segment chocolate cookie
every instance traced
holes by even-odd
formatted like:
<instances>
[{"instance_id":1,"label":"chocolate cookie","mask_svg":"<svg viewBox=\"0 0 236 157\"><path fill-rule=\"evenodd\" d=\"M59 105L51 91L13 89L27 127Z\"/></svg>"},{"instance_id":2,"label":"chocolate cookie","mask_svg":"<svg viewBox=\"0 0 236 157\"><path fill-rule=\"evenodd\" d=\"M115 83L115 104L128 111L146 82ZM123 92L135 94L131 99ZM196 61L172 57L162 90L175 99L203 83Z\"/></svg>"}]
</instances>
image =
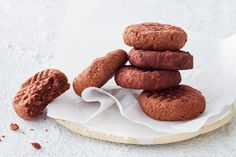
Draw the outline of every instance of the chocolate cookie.
<instances>
[{"instance_id":1,"label":"chocolate cookie","mask_svg":"<svg viewBox=\"0 0 236 157\"><path fill-rule=\"evenodd\" d=\"M95 59L92 64L74 79L73 84L74 90L77 95L81 96L83 90L88 87L102 87L114 74L117 70L127 62L128 58L128 54L124 51L120 49L116 50L115 50L107 54L106 56Z\"/></svg>"},{"instance_id":2,"label":"chocolate cookie","mask_svg":"<svg viewBox=\"0 0 236 157\"><path fill-rule=\"evenodd\" d=\"M148 51L131 49L129 53L129 61L131 64L133 66L146 69L166 70L179 70L192 69L193 67L193 57L189 52L179 51L162 51L164 52L158 51Z\"/></svg>"},{"instance_id":3,"label":"chocolate cookie","mask_svg":"<svg viewBox=\"0 0 236 157\"><path fill-rule=\"evenodd\" d=\"M70 86L66 77L65 74L58 70L54 69L47 69L36 74L25 82L26 83L23 83L20 90L16 95L13 101L13 107L18 116L26 120L31 120L37 117L41 114L48 104L67 90L68 90Z\"/></svg>"},{"instance_id":4,"label":"chocolate cookie","mask_svg":"<svg viewBox=\"0 0 236 157\"><path fill-rule=\"evenodd\" d=\"M157 50L161 51L166 50L178 50L182 48L185 44L187 41L187 36L186 32L182 29L178 27L166 24L156 23L140 23L142 24L137 24L128 26L125 30L123 34L123 38L125 43L130 46L132 46L136 49L149 50Z\"/></svg>"},{"instance_id":5,"label":"chocolate cookie","mask_svg":"<svg viewBox=\"0 0 236 157\"><path fill-rule=\"evenodd\" d=\"M175 87L163 90L157 91L144 91L140 94L139 99L139 103L144 113L148 115L150 117L157 120L170 121L186 120L191 119L198 116L199 115L203 112L204 112L206 103L205 99L201 92L189 86L185 85L180 85Z\"/></svg>"},{"instance_id":6,"label":"chocolate cookie","mask_svg":"<svg viewBox=\"0 0 236 157\"><path fill-rule=\"evenodd\" d=\"M156 90L163 89L171 87L178 85L181 81L181 76L179 72L180 71L155 71L138 69L130 66L124 66L116 73L115 78L116 84L120 86L125 88L136 89L152 90Z\"/></svg>"}]
</instances>

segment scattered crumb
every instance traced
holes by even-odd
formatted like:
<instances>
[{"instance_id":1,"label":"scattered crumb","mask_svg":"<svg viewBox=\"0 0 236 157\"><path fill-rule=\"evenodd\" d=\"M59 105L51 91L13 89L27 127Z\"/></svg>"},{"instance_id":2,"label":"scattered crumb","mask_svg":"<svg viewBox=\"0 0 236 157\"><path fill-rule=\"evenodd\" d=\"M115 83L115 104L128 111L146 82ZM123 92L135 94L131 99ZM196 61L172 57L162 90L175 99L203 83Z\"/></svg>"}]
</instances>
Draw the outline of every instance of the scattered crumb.
<instances>
[{"instance_id":1,"label":"scattered crumb","mask_svg":"<svg viewBox=\"0 0 236 157\"><path fill-rule=\"evenodd\" d=\"M10 126L11 130L14 131L18 130L19 128L19 126L15 123L11 123Z\"/></svg>"},{"instance_id":2,"label":"scattered crumb","mask_svg":"<svg viewBox=\"0 0 236 157\"><path fill-rule=\"evenodd\" d=\"M48 143L48 141L45 142Z\"/></svg>"},{"instance_id":3,"label":"scattered crumb","mask_svg":"<svg viewBox=\"0 0 236 157\"><path fill-rule=\"evenodd\" d=\"M0 143L2 140L2 138L5 138L5 135L1 135L3 136L0 136Z\"/></svg>"},{"instance_id":4,"label":"scattered crumb","mask_svg":"<svg viewBox=\"0 0 236 157\"><path fill-rule=\"evenodd\" d=\"M45 131L48 132L47 128Z\"/></svg>"},{"instance_id":5,"label":"scattered crumb","mask_svg":"<svg viewBox=\"0 0 236 157\"><path fill-rule=\"evenodd\" d=\"M46 120L46 117L42 118L45 120Z\"/></svg>"},{"instance_id":6,"label":"scattered crumb","mask_svg":"<svg viewBox=\"0 0 236 157\"><path fill-rule=\"evenodd\" d=\"M25 132L21 132L24 134L25 134Z\"/></svg>"},{"instance_id":7,"label":"scattered crumb","mask_svg":"<svg viewBox=\"0 0 236 157\"><path fill-rule=\"evenodd\" d=\"M32 147L38 150L41 149L41 145L38 143L31 143Z\"/></svg>"},{"instance_id":8,"label":"scattered crumb","mask_svg":"<svg viewBox=\"0 0 236 157\"><path fill-rule=\"evenodd\" d=\"M34 131L35 130L31 128L30 131Z\"/></svg>"}]
</instances>

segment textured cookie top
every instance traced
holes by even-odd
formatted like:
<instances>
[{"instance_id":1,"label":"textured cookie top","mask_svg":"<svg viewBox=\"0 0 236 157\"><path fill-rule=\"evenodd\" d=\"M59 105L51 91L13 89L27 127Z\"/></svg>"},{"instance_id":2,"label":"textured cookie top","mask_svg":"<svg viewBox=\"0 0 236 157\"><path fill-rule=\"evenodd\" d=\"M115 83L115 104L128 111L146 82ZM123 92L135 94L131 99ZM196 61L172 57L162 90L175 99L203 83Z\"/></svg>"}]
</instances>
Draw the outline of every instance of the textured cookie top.
<instances>
[{"instance_id":1,"label":"textured cookie top","mask_svg":"<svg viewBox=\"0 0 236 157\"><path fill-rule=\"evenodd\" d=\"M131 25L130 27L137 28L133 30L139 31L143 31L145 33L150 33L157 32L155 33L166 32L180 32L184 31L180 28L176 26L174 26L167 24L156 23L152 22L147 22L149 23L143 23L135 25Z\"/></svg>"},{"instance_id":2,"label":"textured cookie top","mask_svg":"<svg viewBox=\"0 0 236 157\"><path fill-rule=\"evenodd\" d=\"M22 84L21 88L23 88L32 84L33 84L38 81L41 81L50 77L54 78L56 82L55 82L54 86L58 85L60 83L67 83L68 81L68 80L65 74L60 71L56 69L47 69L42 71L41 71L37 73L33 76L27 80Z\"/></svg>"},{"instance_id":3,"label":"textured cookie top","mask_svg":"<svg viewBox=\"0 0 236 157\"><path fill-rule=\"evenodd\" d=\"M131 25L126 28L123 34L123 38L125 43L130 46L132 46L136 49L149 50L159 50L163 51L164 50L178 50L182 48L185 44L187 41L187 36L186 32L182 29L176 26L168 25L170 24L165 24L149 22L150 23L144 23Z\"/></svg>"},{"instance_id":4,"label":"textured cookie top","mask_svg":"<svg viewBox=\"0 0 236 157\"><path fill-rule=\"evenodd\" d=\"M160 120L168 120L172 121L179 120L187 120L195 117L202 113L205 110L205 106L206 102L204 97L201 93L201 92L189 86L185 85L181 85L167 89L155 91L144 91L140 94L139 98L139 102L142 109L147 115L155 119Z\"/></svg>"},{"instance_id":5,"label":"textured cookie top","mask_svg":"<svg viewBox=\"0 0 236 157\"><path fill-rule=\"evenodd\" d=\"M143 92L143 95L150 100L159 101L159 102L164 101L168 102L175 101L185 101L185 97L186 98L190 96L199 95L201 92L189 86L185 85L180 85L178 86L162 90L154 91L149 91Z\"/></svg>"},{"instance_id":6,"label":"textured cookie top","mask_svg":"<svg viewBox=\"0 0 236 157\"><path fill-rule=\"evenodd\" d=\"M46 69L46 70L39 72L30 78L22 84L21 88L17 93L15 97L14 96L13 105L14 109L18 115L22 118L27 120L31 120L36 117L40 115L49 103L51 102L57 97L69 89L70 86L66 77L65 74L58 70L54 69Z\"/></svg>"}]
</instances>

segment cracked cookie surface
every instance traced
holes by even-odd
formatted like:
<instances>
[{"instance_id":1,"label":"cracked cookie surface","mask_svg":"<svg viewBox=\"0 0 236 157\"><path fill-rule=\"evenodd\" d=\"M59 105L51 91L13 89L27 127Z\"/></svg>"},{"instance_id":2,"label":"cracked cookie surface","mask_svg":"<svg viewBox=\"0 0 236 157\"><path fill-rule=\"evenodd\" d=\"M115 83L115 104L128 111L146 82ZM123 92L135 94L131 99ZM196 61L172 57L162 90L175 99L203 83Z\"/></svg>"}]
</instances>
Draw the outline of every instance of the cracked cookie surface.
<instances>
[{"instance_id":1,"label":"cracked cookie surface","mask_svg":"<svg viewBox=\"0 0 236 157\"><path fill-rule=\"evenodd\" d=\"M69 89L70 85L69 86L68 80L64 73L58 70L54 69L46 69L46 70L39 72L24 82L14 98L13 103L13 107L18 116L26 120L31 120L41 115L46 106L56 98Z\"/></svg>"},{"instance_id":2,"label":"cracked cookie surface","mask_svg":"<svg viewBox=\"0 0 236 157\"><path fill-rule=\"evenodd\" d=\"M83 90L89 87L97 87L99 88L103 86L115 73L118 69L126 63L128 59L128 55L124 50L118 49L109 53L102 57L95 59L89 67L87 68L75 78L73 82L73 86L75 93L80 97L83 91Z\"/></svg>"},{"instance_id":3,"label":"cracked cookie surface","mask_svg":"<svg viewBox=\"0 0 236 157\"><path fill-rule=\"evenodd\" d=\"M181 70L192 69L193 67L193 57L189 52L181 51L157 51L139 50L131 49L129 53L129 61L131 64L131 65L139 68L159 70Z\"/></svg>"},{"instance_id":4,"label":"cracked cookie surface","mask_svg":"<svg viewBox=\"0 0 236 157\"><path fill-rule=\"evenodd\" d=\"M206 102L204 97L201 93L201 92L189 86L185 85L180 85L175 87L158 91L143 91L139 96L139 102L140 106L145 114L154 119L158 120L169 121L188 120L196 117L202 113L203 112L204 112L206 106Z\"/></svg>"},{"instance_id":5,"label":"cracked cookie surface","mask_svg":"<svg viewBox=\"0 0 236 157\"><path fill-rule=\"evenodd\" d=\"M124 88L136 89L151 90L158 90L168 88L175 86L177 86L181 81L181 76L179 71L156 70L150 70L140 69L130 66L124 66L116 73L115 78L116 84Z\"/></svg>"},{"instance_id":6,"label":"cracked cookie surface","mask_svg":"<svg viewBox=\"0 0 236 157\"><path fill-rule=\"evenodd\" d=\"M136 49L147 50L161 50L159 51L168 50L178 50L182 48L185 44L187 41L187 33L182 29L176 26L173 26L168 24L164 24L151 22L147 22L147 23L136 24L128 26L125 30L123 34L123 38L125 43L130 46L132 46Z\"/></svg>"}]
</instances>

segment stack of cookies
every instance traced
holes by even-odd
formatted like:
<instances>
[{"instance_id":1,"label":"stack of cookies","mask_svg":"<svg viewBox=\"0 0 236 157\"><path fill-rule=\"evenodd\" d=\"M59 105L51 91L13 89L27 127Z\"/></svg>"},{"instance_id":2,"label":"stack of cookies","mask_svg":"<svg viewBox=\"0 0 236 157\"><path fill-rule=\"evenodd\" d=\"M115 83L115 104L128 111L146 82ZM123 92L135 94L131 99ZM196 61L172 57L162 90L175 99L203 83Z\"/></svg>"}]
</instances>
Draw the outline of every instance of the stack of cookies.
<instances>
[{"instance_id":1,"label":"stack of cookies","mask_svg":"<svg viewBox=\"0 0 236 157\"><path fill-rule=\"evenodd\" d=\"M126 28L123 36L125 44L135 47L129 51L129 61L131 65L125 66L119 69L115 76L115 80L118 85L125 88L134 89L140 89L144 90L139 97L139 103L143 111L149 116L154 119L171 121L176 120L185 120L193 118L197 116L205 110L205 99L198 90L186 85L179 85L181 81L181 76L179 70L193 69L193 56L188 52L182 51L180 50L185 44L187 40L187 35L185 31L178 27L170 25L157 23L143 23L141 24L131 25Z\"/></svg>"}]
</instances>

